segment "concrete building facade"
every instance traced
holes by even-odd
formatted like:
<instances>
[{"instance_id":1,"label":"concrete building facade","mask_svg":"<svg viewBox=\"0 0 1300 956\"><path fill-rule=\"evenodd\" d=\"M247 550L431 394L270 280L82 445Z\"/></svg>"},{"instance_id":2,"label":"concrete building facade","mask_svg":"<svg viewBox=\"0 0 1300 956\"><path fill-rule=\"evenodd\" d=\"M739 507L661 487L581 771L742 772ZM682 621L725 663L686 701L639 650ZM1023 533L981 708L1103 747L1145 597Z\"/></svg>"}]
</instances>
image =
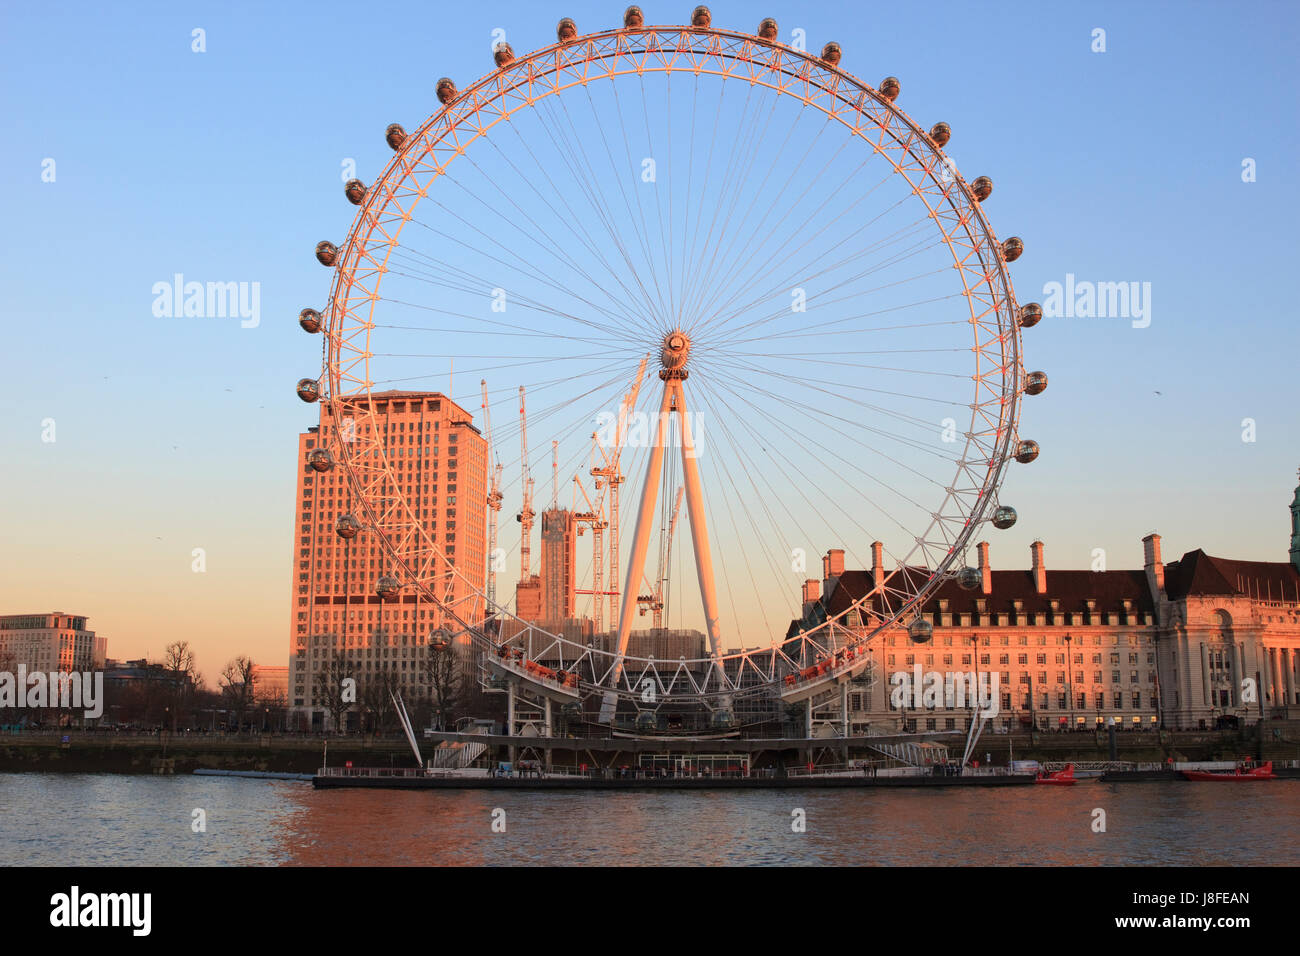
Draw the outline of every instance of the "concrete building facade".
<instances>
[{"instance_id":1,"label":"concrete building facade","mask_svg":"<svg viewBox=\"0 0 1300 956\"><path fill-rule=\"evenodd\" d=\"M419 663L432 633L444 627L455 632L454 622L439 610L439 606L407 587L395 603L383 603L374 591L377 579L391 571L379 541L364 529L349 541L335 533L338 516L357 511L342 467L316 473L306 457L315 448L328 442L328 430L335 426L323 408L321 423L299 436L295 506L288 701L296 724L323 728L328 713L318 695L318 677L337 653L344 656L359 685L384 672L408 700L421 693ZM388 391L369 395L382 429L385 455L406 501L460 572L444 596L465 615L472 615L486 577L487 445L468 412L439 392Z\"/></svg>"},{"instance_id":2,"label":"concrete building facade","mask_svg":"<svg viewBox=\"0 0 1300 956\"><path fill-rule=\"evenodd\" d=\"M61 672L103 670L107 657L107 640L87 628L87 617L56 611L48 613L0 615L0 664L25 665L28 672Z\"/></svg>"},{"instance_id":3,"label":"concrete building facade","mask_svg":"<svg viewBox=\"0 0 1300 956\"><path fill-rule=\"evenodd\" d=\"M981 586L967 592L954 581L944 582L920 612L935 628L930 642L914 643L904 628L892 629L870 641L871 674L851 684L847 696L849 729L855 733L964 729L971 713L947 708L919 709L893 705L891 678L901 671L998 675L998 713L992 729L1089 729L1114 722L1125 728L1195 729L1300 716L1300 496L1299 487L1291 505L1292 544L1288 562L1245 561L1213 557L1198 548L1165 565L1159 535L1144 537L1144 567L1139 570L1049 570L1042 541L1031 544L1028 570L993 570L988 543L977 544ZM804 582L802 616L791 624L788 637L847 611L844 621L852 633L865 634L871 613L882 610L871 600L857 610L853 606L885 579L881 544L875 543L871 570L845 570L842 551L832 550L823 558L823 579Z\"/></svg>"}]
</instances>

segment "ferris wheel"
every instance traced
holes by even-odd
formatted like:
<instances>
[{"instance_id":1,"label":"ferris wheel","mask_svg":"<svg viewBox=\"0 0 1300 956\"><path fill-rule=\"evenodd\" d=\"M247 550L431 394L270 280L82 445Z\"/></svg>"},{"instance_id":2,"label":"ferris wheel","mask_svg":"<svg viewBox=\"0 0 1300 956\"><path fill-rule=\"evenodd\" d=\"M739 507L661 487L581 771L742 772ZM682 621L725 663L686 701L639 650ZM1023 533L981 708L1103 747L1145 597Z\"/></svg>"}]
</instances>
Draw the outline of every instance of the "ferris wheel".
<instances>
[{"instance_id":1,"label":"ferris wheel","mask_svg":"<svg viewBox=\"0 0 1300 956\"><path fill-rule=\"evenodd\" d=\"M473 640L488 680L574 719L662 732L669 716L695 709L720 731L770 718L772 710L825 699L868 666L870 641L893 629L923 643L933 631L919 611L944 580L979 587L965 553L986 525L1008 529L1017 515L998 495L1008 463L1034 461L1040 448L1017 434L1021 396L1045 390L1046 375L1024 370L1019 332L1042 319L1039 304L1017 305L1007 266L1024 251L1019 237L998 242L984 210L994 185L985 175L968 182L944 151L954 132L943 121L924 128L900 110L897 77L869 86L847 70L836 42L815 53L784 43L771 17L752 34L714 27L707 7L695 7L687 26L646 26L639 7L628 7L621 27L582 35L568 17L558 23L555 44L522 56L502 41L492 47L494 70L465 87L439 79L434 113L415 129L386 128L391 156L374 182L348 181L344 194L358 209L344 241L319 243L315 256L334 273L327 307L302 311L300 325L323 336L323 375L298 382L302 400L323 402L319 465L346 473L353 508L337 521L340 538L374 535L386 559L372 585L384 601L414 592ZM426 487L413 495L376 406L397 390L444 393L488 440L482 487L473 487L479 549L450 555ZM555 529L550 576L571 575L549 616L519 596L535 582L537 513ZM822 556L870 571L834 608L818 600ZM497 525L501 513L518 516L519 540Z\"/></svg>"}]
</instances>

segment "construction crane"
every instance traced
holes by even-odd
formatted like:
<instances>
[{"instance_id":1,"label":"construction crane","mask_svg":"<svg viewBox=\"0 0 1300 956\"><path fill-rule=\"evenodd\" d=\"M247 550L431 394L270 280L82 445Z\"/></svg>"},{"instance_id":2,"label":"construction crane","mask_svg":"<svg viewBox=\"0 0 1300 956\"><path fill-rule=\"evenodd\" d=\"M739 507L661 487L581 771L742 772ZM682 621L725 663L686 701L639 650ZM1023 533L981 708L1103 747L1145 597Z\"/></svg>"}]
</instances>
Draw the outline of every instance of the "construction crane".
<instances>
[{"instance_id":1,"label":"construction crane","mask_svg":"<svg viewBox=\"0 0 1300 956\"><path fill-rule=\"evenodd\" d=\"M610 601L610 622L616 622L619 616L619 488L624 480L620 466L620 459L628 428L628 416L635 407L648 359L648 354L641 361L631 388L620 404L612 448L601 447L593 432L593 442L601 457L601 465L591 467L590 473L595 479L595 486L603 505L607 495L608 507L607 525L610 531L609 554L609 578L611 585L606 593ZM601 591L598 582L593 590ZM593 599L599 601L599 595Z\"/></svg>"},{"instance_id":2,"label":"construction crane","mask_svg":"<svg viewBox=\"0 0 1300 956\"><path fill-rule=\"evenodd\" d=\"M496 586L499 515L502 508L503 496L501 490L502 466L496 453L493 441L488 391L485 378L481 381L482 397L482 411L489 457L489 490L487 496L487 503L489 510L488 564L487 575L487 596L489 607L486 611L489 615L495 613L497 591Z\"/></svg>"},{"instance_id":3,"label":"construction crane","mask_svg":"<svg viewBox=\"0 0 1300 956\"><path fill-rule=\"evenodd\" d=\"M558 509L558 441L552 440L552 489L551 510L554 511Z\"/></svg>"},{"instance_id":4,"label":"construction crane","mask_svg":"<svg viewBox=\"0 0 1300 956\"><path fill-rule=\"evenodd\" d=\"M526 421L525 388L520 385L519 392L521 447L522 490L523 496L522 508L516 516L521 525L521 536L520 559L521 564L520 581L525 582L531 578L531 534L535 513L532 506L533 482L529 472Z\"/></svg>"},{"instance_id":5,"label":"construction crane","mask_svg":"<svg viewBox=\"0 0 1300 956\"><path fill-rule=\"evenodd\" d=\"M603 632L603 619L602 615L604 600L611 592L603 588L603 534L608 525L604 518L601 508L603 501L594 505L580 478L576 473L573 478L574 485L586 504L586 511L577 510L576 494L574 498L573 514L577 535L582 536L585 527L591 527L593 534L593 584L590 590L577 588L575 594L590 594L592 598L592 614L594 631L598 634Z\"/></svg>"},{"instance_id":6,"label":"construction crane","mask_svg":"<svg viewBox=\"0 0 1300 956\"><path fill-rule=\"evenodd\" d=\"M664 588L668 575L668 563L673 539L683 497L684 487L679 486L663 546L660 552L657 576L652 593L637 596L639 615L644 616L647 608L653 611L653 627L656 632L663 628Z\"/></svg>"}]
</instances>

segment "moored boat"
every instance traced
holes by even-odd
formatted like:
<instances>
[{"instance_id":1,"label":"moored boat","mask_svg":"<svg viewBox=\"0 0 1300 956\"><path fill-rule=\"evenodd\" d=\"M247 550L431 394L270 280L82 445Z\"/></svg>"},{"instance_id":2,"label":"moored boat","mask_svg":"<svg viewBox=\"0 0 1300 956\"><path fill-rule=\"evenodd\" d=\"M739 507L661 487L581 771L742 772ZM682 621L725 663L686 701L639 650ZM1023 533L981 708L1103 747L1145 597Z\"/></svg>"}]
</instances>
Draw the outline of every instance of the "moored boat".
<instances>
[{"instance_id":1,"label":"moored boat","mask_svg":"<svg viewBox=\"0 0 1300 956\"><path fill-rule=\"evenodd\" d=\"M1075 777L1073 764L1068 764L1061 770L1045 773L1040 770L1034 781L1035 784L1063 786L1072 786L1077 782Z\"/></svg>"},{"instance_id":2,"label":"moored boat","mask_svg":"<svg viewBox=\"0 0 1300 956\"><path fill-rule=\"evenodd\" d=\"M1251 767L1246 764L1240 764L1232 770L1217 771L1213 770L1184 770L1180 771L1185 779L1193 781L1223 781L1236 782L1277 779L1277 775L1273 771L1272 761L1268 761L1258 766Z\"/></svg>"}]
</instances>

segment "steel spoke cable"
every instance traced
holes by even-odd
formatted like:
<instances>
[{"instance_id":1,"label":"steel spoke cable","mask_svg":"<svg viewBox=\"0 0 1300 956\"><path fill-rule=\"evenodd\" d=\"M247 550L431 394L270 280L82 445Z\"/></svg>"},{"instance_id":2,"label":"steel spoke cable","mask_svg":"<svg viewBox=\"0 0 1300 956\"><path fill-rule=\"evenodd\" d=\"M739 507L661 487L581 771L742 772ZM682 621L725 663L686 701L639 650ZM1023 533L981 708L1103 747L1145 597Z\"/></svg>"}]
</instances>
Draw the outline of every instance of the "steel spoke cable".
<instances>
[{"instance_id":1,"label":"steel spoke cable","mask_svg":"<svg viewBox=\"0 0 1300 956\"><path fill-rule=\"evenodd\" d=\"M921 443L916 440L869 425L862 421L832 414L817 406L806 404L787 394L778 394L762 388L753 383L754 373L761 370L743 369L749 375L738 375L723 371L721 375L738 389L749 389L765 396L780 400L817 416L817 420L833 420L842 422L851 430L845 432L835 431L843 437L884 458L889 457L877 449L862 442L856 435L864 431L894 440L915 450L920 451L956 465L960 463L927 444ZM888 410L878 410L873 406L866 405L832 392L827 392L849 404L862 404L866 408L908 424L914 424L932 433L934 423ZM815 391L829 391L819 388Z\"/></svg>"},{"instance_id":2,"label":"steel spoke cable","mask_svg":"<svg viewBox=\"0 0 1300 956\"><path fill-rule=\"evenodd\" d=\"M855 470L887 492L927 514L932 514L929 508L910 498L891 485L856 465L848 463ZM786 435L790 442L791 447L800 448L810 439L799 433L764 409L755 407L756 411ZM895 509L885 509L871 497L865 498L882 516L897 525L904 533L911 534L908 528L892 514ZM709 383L736 396L738 400L743 400L737 392L725 383L716 381ZM821 443L813 441L812 443L833 457L844 460ZM798 474L801 468L792 461L786 458L786 466L792 469L790 473ZM841 506L846 518L853 521L852 516ZM766 452L768 446L775 443L767 442L763 447ZM862 489L855 489L860 496L865 494Z\"/></svg>"},{"instance_id":3,"label":"steel spoke cable","mask_svg":"<svg viewBox=\"0 0 1300 956\"><path fill-rule=\"evenodd\" d=\"M805 303L811 301L819 310L845 302L855 302L873 294L893 289L929 278L948 271L942 268L924 272L865 290L855 291L837 298L826 299L822 298L835 288L824 290L806 299ZM878 315L931 305L962 297L962 292L954 292L945 295L915 300L882 309L873 310L819 323L816 327L823 327ZM721 341L728 343L756 341L753 337L744 333L777 320L792 313L784 307L776 311L752 320L744 325L736 326L726 330L731 337Z\"/></svg>"},{"instance_id":4,"label":"steel spoke cable","mask_svg":"<svg viewBox=\"0 0 1300 956\"><path fill-rule=\"evenodd\" d=\"M587 181L590 175L584 175L577 167L579 161L576 152L571 148L566 152L560 145L562 137L557 139L556 132L544 123L543 127L560 157L568 169L574 185L579 193L583 195L596 218L604 228L612 243L622 258L629 274L639 290L649 315L656 315L659 309L636 268L620 236ZM542 107L537 110L537 115L542 116L548 112L555 113L549 98L541 101ZM558 129L559 119L552 115L551 119Z\"/></svg>"},{"instance_id":5,"label":"steel spoke cable","mask_svg":"<svg viewBox=\"0 0 1300 956\"><path fill-rule=\"evenodd\" d=\"M722 166L722 181L716 192L709 193L707 179L700 196L699 214L690 247L690 262L694 265L683 291L683 317L694 326L698 297L707 289L709 279L715 266L718 244L713 238L721 217L722 231L718 233L720 239L725 230L745 182L749 178L760 153L755 146L761 136L765 136L778 106L774 98L765 116L761 109L751 116L754 89L752 85L747 93L735 133L731 137L727 161ZM713 211L703 243L699 243L699 228L705 219L704 205L710 194L713 198ZM782 147L772 158L771 171L779 160L781 153L795 133L792 123ZM707 172L711 172L713 147L721 122L715 124ZM724 81L720 86L720 107L728 85ZM712 250L707 260L704 256Z\"/></svg>"},{"instance_id":6,"label":"steel spoke cable","mask_svg":"<svg viewBox=\"0 0 1300 956\"><path fill-rule=\"evenodd\" d=\"M493 143L509 165L516 170L522 180L532 189L534 193L552 213L558 221L564 224L583 246L623 290L629 301L635 300L635 296L624 284L622 276L605 258L603 252L596 242L582 225L582 220L574 211L565 198L565 194L554 181L528 143L519 132L515 124L511 124L512 129L537 168L541 170L551 190L568 212L568 216L561 216L542 192L533 184L531 179L523 175L509 158L507 154ZM574 228L575 221L582 232L581 237Z\"/></svg>"},{"instance_id":7,"label":"steel spoke cable","mask_svg":"<svg viewBox=\"0 0 1300 956\"><path fill-rule=\"evenodd\" d=\"M725 256L716 286L721 289L739 278L741 273L758 258L758 254L779 230L786 220L805 199L810 191L819 183L852 140L847 137L829 158L819 172L807 177L807 183L797 198L787 204L786 210L777 221L770 226L764 225L776 204L768 204L763 217L750 233L748 241L733 254ZM855 169L851 169L842 182L823 201L805 222L810 221L867 163L869 157ZM771 260L781 259L783 249L799 231L797 227L788 233L782 245L765 257ZM755 196L737 228L737 240L743 233L743 227L757 201ZM753 241L755 234L762 237L756 248ZM702 304L702 310L708 308L709 303ZM797 170L792 172L792 180Z\"/></svg>"},{"instance_id":8,"label":"steel spoke cable","mask_svg":"<svg viewBox=\"0 0 1300 956\"><path fill-rule=\"evenodd\" d=\"M753 171L764 151L758 145L766 139L779 105L774 99L766 114L759 112L754 115L747 128L742 126L738 135L733 138L732 152L725 170L723 185L716 198L713 216L703 246L691 261L700 263L691 292L689 316L693 327L697 327L699 315L711 290L719 265L719 257L728 232L734 224L737 230L741 229L736 210L747 187L753 180ZM798 120L789 124L785 138L772 157L768 169L758 187L751 189L750 208L764 192L767 182L775 171L786 149L794 139ZM742 158L737 162L736 155L738 147ZM751 101L747 96L746 109ZM708 260L701 261L706 254Z\"/></svg>"},{"instance_id":9,"label":"steel spoke cable","mask_svg":"<svg viewBox=\"0 0 1300 956\"><path fill-rule=\"evenodd\" d=\"M716 331L727 328L734 319L746 314L758 304L782 296L788 296L795 286L803 287L820 278L831 274L866 256L884 253L888 250L891 257L875 264L865 271L849 277L808 297L813 300L846 284L887 268L914 255L919 255L932 248L937 248L940 242L931 238L929 230L914 223L891 236L882 239L860 252L837 263L826 265L814 272L805 271L812 266L792 268L781 281L775 282L766 290L724 316L724 312L731 309L736 297L720 305L707 319L704 328ZM901 252L892 248L907 239L914 239L913 233L922 235L921 239L915 241ZM754 282L768 278L780 265L773 262L761 276L753 277ZM755 287L747 284L742 289Z\"/></svg>"},{"instance_id":10,"label":"steel spoke cable","mask_svg":"<svg viewBox=\"0 0 1300 956\"><path fill-rule=\"evenodd\" d=\"M466 155L466 160L479 172L482 177L506 199L517 212L533 226L535 230L548 240L553 248L548 249L558 260L567 263L572 270L583 277L593 288L602 293L612 302L626 310L625 302L609 293L607 289L596 281L587 271L565 252L562 246L506 191L476 163L473 157ZM509 217L502 217L519 232L537 243L543 248L548 248L536 236L523 229ZM457 181L453 180L490 210L492 207ZM634 317L630 311L628 317Z\"/></svg>"},{"instance_id":11,"label":"steel spoke cable","mask_svg":"<svg viewBox=\"0 0 1300 956\"><path fill-rule=\"evenodd\" d=\"M927 216L918 218L873 242L861 248L855 253L839 261L826 265L811 275L806 275L807 271L826 258L826 253L814 253L808 261L794 266L782 281L773 284L771 291L760 296L758 302L778 293L789 290L791 283L802 277L803 282L837 270L854 261L877 253L906 238L911 238L911 233L929 234L928 220ZM864 221L859 227L836 243L836 247L846 244L902 206L908 197L903 197L870 219ZM744 288L753 287L766 280L779 268L790 265L789 261L774 258L763 262L761 271L749 277ZM824 224L807 239L805 246L835 225L833 221ZM709 319L712 323L729 308L729 303L725 303L710 313Z\"/></svg>"}]
</instances>

